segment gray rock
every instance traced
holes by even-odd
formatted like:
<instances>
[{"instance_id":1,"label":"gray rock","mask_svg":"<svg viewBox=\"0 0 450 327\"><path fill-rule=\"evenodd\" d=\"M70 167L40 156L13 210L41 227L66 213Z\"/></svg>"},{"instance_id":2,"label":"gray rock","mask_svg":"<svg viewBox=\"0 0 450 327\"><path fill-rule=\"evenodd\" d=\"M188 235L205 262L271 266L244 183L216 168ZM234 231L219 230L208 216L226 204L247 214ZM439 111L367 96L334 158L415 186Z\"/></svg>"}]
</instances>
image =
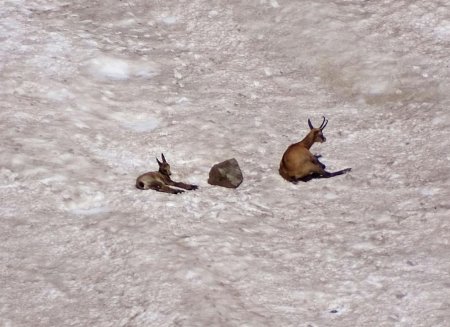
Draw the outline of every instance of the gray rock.
<instances>
[{"instance_id":1,"label":"gray rock","mask_svg":"<svg viewBox=\"0 0 450 327\"><path fill-rule=\"evenodd\" d=\"M208 184L215 185L230 188L237 188L241 184L243 180L243 176L237 160L233 158L219 163L214 165L209 172Z\"/></svg>"}]
</instances>

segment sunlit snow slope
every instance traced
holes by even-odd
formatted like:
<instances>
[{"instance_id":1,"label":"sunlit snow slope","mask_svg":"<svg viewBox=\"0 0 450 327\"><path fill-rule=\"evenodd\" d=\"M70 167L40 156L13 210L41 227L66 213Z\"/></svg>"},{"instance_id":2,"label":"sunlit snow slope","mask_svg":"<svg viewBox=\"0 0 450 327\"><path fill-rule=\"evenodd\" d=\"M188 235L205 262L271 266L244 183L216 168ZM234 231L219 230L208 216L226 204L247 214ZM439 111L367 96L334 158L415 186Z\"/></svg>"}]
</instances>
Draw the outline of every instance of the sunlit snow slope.
<instances>
[{"instance_id":1,"label":"sunlit snow slope","mask_svg":"<svg viewBox=\"0 0 450 327\"><path fill-rule=\"evenodd\" d=\"M78 0L0 0L0 326L339 326L450 326L450 68L450 2L446 0L423 1L299 0ZM303 138L308 131L307 118L319 125L324 114L330 121L324 132L328 142L313 147L330 171L351 167L351 174L293 185L278 176L278 164L286 146ZM157 169L155 158L163 152L172 166L173 179L200 185L198 190L176 195L137 190L133 185L138 174ZM244 173L244 183L236 190L213 187L206 182L212 164L235 157Z\"/></svg>"}]
</instances>

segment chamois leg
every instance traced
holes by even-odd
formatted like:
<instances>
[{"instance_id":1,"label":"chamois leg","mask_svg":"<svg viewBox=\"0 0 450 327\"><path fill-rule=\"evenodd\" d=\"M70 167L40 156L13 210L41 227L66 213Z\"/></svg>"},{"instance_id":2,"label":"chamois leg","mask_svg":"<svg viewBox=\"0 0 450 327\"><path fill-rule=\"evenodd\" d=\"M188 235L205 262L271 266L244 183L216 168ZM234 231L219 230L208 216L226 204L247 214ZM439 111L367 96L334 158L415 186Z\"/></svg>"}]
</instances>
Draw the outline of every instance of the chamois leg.
<instances>
[{"instance_id":1,"label":"chamois leg","mask_svg":"<svg viewBox=\"0 0 450 327\"><path fill-rule=\"evenodd\" d=\"M185 192L183 190L175 189L169 187L165 185L160 188L158 189L155 189L160 192L170 193L173 194L177 194Z\"/></svg>"},{"instance_id":2,"label":"chamois leg","mask_svg":"<svg viewBox=\"0 0 450 327\"><path fill-rule=\"evenodd\" d=\"M319 161L318 158L322 157L322 155L318 154L320 155L314 155L315 160L316 164L317 164L324 170L326 167L326 165Z\"/></svg>"},{"instance_id":3,"label":"chamois leg","mask_svg":"<svg viewBox=\"0 0 450 327\"><path fill-rule=\"evenodd\" d=\"M171 184L169 185L181 188L188 190L193 190L198 189L198 185L188 184L180 182L171 181Z\"/></svg>"},{"instance_id":4,"label":"chamois leg","mask_svg":"<svg viewBox=\"0 0 450 327\"><path fill-rule=\"evenodd\" d=\"M313 179L328 178L329 178L345 174L351 171L351 168L347 168L339 171L333 172L328 172L322 169L318 169L318 171L304 177L296 179L295 183L300 181L305 182L307 182Z\"/></svg>"},{"instance_id":5,"label":"chamois leg","mask_svg":"<svg viewBox=\"0 0 450 327\"><path fill-rule=\"evenodd\" d=\"M300 178L298 178L292 183L296 184L301 181L302 182L307 182L313 179L318 178L319 174L315 173L311 174L307 176Z\"/></svg>"},{"instance_id":6,"label":"chamois leg","mask_svg":"<svg viewBox=\"0 0 450 327\"><path fill-rule=\"evenodd\" d=\"M332 173L332 177L335 176L342 175L347 173L351 171L353 169L351 168L348 168L335 172Z\"/></svg>"},{"instance_id":7,"label":"chamois leg","mask_svg":"<svg viewBox=\"0 0 450 327\"><path fill-rule=\"evenodd\" d=\"M351 171L351 168L347 168L339 171L333 172L329 172L323 171L326 173L321 175L320 175L315 178L328 178L337 176L345 174Z\"/></svg>"},{"instance_id":8,"label":"chamois leg","mask_svg":"<svg viewBox=\"0 0 450 327\"><path fill-rule=\"evenodd\" d=\"M161 192L173 194L183 193L185 191L181 190L172 188L162 183L153 183L150 187L150 188L159 192Z\"/></svg>"}]
</instances>

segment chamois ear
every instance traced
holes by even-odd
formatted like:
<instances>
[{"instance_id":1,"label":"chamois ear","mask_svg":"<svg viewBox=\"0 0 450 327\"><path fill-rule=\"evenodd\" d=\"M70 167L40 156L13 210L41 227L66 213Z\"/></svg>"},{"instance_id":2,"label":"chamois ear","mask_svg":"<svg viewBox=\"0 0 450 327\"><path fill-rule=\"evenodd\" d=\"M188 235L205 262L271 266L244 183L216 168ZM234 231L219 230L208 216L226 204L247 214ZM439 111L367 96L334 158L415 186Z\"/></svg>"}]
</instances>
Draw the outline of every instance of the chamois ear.
<instances>
[{"instance_id":1,"label":"chamois ear","mask_svg":"<svg viewBox=\"0 0 450 327\"><path fill-rule=\"evenodd\" d=\"M164 163L168 163L167 162L165 158L163 153L161 153L161 156Z\"/></svg>"},{"instance_id":2,"label":"chamois ear","mask_svg":"<svg viewBox=\"0 0 450 327\"><path fill-rule=\"evenodd\" d=\"M311 130L312 129L314 128L309 118L308 119L308 124Z\"/></svg>"}]
</instances>

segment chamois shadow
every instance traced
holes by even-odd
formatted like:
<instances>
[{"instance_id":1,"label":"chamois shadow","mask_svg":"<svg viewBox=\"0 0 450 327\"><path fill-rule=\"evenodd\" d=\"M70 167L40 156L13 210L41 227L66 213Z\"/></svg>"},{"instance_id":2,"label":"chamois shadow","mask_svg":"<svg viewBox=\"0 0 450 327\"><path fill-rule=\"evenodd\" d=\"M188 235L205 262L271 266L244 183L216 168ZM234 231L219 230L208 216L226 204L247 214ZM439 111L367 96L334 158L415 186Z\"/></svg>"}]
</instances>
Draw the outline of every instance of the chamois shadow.
<instances>
[{"instance_id":1,"label":"chamois shadow","mask_svg":"<svg viewBox=\"0 0 450 327\"><path fill-rule=\"evenodd\" d=\"M327 171L325 175L321 175L317 173L315 173L311 174L302 178L297 179L292 183L296 184L299 182L306 182L310 181L314 179L318 179L329 178L345 174L351 171L351 168L348 168L334 172L328 172ZM317 162L321 167L321 168L325 170L326 166L326 165L319 161L320 156L322 155L314 155L315 159L316 158Z\"/></svg>"}]
</instances>

